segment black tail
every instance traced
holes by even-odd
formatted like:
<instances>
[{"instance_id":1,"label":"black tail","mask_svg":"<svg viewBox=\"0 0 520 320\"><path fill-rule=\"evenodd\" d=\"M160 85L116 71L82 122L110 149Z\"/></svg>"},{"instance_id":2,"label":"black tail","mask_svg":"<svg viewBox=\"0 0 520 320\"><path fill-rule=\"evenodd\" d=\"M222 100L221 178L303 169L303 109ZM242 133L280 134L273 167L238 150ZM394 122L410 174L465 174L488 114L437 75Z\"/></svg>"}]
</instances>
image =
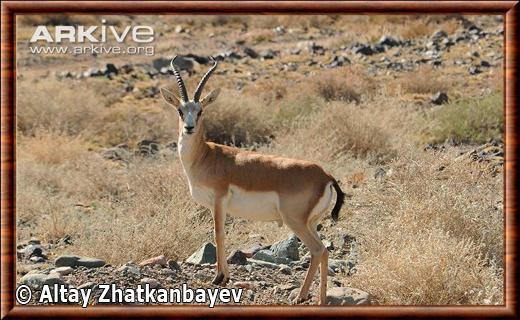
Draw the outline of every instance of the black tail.
<instances>
[{"instance_id":1,"label":"black tail","mask_svg":"<svg viewBox=\"0 0 520 320\"><path fill-rule=\"evenodd\" d=\"M344 203L345 194L341 189L336 180L333 180L333 186L337 194L337 199L335 204L332 210L331 215L333 221L337 221L338 219L339 213Z\"/></svg>"}]
</instances>

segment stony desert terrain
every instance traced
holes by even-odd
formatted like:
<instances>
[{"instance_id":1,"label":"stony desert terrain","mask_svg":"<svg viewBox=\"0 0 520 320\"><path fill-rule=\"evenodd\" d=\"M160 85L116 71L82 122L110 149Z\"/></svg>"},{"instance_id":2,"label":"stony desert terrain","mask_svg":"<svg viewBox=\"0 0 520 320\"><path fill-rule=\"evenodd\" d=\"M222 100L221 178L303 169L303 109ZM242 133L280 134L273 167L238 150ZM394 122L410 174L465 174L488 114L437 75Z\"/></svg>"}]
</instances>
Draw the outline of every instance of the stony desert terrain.
<instances>
[{"instance_id":1,"label":"stony desert terrain","mask_svg":"<svg viewBox=\"0 0 520 320\"><path fill-rule=\"evenodd\" d=\"M149 25L155 30L154 55L100 54L31 54L29 40L36 25L99 25L100 16L18 16L17 42L17 280L34 288L34 304L44 283L95 289L101 283L116 283L126 288L145 283L156 288L171 288L186 283L193 288L209 288L214 272L213 224L210 211L191 200L177 153L177 113L160 97L160 87L178 90L168 65L175 54L185 63L180 68L191 93L210 65L207 56L215 56L220 65L205 89L222 88L218 100L208 108L204 122L209 140L259 152L315 161L336 177L348 197L336 224L327 215L317 228L330 253L329 284L331 304L503 304L503 21L501 16L427 16L103 16L110 26ZM287 227L230 217L226 221L226 243L232 277L227 287L244 289L241 304L290 304L309 264L309 253ZM316 302L319 284L316 277L307 304Z\"/></svg>"}]
</instances>

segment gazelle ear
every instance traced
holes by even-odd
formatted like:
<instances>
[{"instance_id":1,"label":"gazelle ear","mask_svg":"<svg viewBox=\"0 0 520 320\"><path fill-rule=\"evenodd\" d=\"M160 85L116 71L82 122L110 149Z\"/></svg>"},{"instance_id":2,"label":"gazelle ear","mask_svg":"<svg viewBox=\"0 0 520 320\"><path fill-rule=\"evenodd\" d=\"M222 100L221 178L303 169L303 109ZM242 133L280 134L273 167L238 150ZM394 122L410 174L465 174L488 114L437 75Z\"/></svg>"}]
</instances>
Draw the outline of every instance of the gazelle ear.
<instances>
[{"instance_id":1,"label":"gazelle ear","mask_svg":"<svg viewBox=\"0 0 520 320\"><path fill-rule=\"evenodd\" d=\"M205 107L214 102L218 96L220 92L220 88L218 88L212 91L202 99L201 100L200 102L203 107Z\"/></svg>"},{"instance_id":2,"label":"gazelle ear","mask_svg":"<svg viewBox=\"0 0 520 320\"><path fill-rule=\"evenodd\" d=\"M167 103L177 108L182 105L181 100L176 94L172 92L165 88L161 88L160 90L163 97Z\"/></svg>"}]
</instances>

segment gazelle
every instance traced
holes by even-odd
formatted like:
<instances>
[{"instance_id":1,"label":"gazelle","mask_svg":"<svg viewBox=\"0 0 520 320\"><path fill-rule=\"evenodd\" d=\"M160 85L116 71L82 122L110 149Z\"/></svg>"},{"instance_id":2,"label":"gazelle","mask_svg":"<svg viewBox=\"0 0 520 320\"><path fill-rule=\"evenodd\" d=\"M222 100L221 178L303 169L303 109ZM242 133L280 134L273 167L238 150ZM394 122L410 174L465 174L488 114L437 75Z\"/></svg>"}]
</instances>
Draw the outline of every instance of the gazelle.
<instances>
[{"instance_id":1,"label":"gazelle","mask_svg":"<svg viewBox=\"0 0 520 320\"><path fill-rule=\"evenodd\" d=\"M321 265L320 276L320 303L324 304L326 300L328 265L328 252L320 239L316 229L319 220L328 208L335 189L337 198L331 214L332 219L336 221L344 201L344 194L335 179L318 165L311 162L255 153L228 146L205 141L203 122L204 110L218 97L219 89L215 89L202 99L200 97L205 84L219 63L212 58L214 64L202 78L195 91L193 100L189 100L186 88L179 71L174 64L175 57L170 64L179 88L180 97L165 88L160 88L165 101L177 109L179 116L179 130L178 151L184 171L188 179L190 192L195 201L211 210L214 218L214 233L217 251L217 272L212 284L225 284L229 279L229 274L224 245L224 224L227 213L239 217L262 221L277 221L280 225L285 223L310 250L311 260L304 282L296 299L297 302L307 299L308 292L319 265Z\"/></svg>"}]
</instances>

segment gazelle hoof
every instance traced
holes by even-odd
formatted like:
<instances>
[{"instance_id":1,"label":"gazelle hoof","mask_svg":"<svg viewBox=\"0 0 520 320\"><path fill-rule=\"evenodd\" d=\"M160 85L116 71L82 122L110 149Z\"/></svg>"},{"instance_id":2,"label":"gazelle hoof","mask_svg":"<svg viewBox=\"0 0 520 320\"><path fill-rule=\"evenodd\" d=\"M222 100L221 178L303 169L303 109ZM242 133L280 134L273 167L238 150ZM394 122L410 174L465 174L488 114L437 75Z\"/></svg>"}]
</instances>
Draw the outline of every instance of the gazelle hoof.
<instances>
[{"instance_id":1,"label":"gazelle hoof","mask_svg":"<svg viewBox=\"0 0 520 320\"><path fill-rule=\"evenodd\" d=\"M223 273L218 273L214 278L212 281L212 284L217 285L224 285L229 281L229 277L225 277Z\"/></svg>"}]
</instances>

